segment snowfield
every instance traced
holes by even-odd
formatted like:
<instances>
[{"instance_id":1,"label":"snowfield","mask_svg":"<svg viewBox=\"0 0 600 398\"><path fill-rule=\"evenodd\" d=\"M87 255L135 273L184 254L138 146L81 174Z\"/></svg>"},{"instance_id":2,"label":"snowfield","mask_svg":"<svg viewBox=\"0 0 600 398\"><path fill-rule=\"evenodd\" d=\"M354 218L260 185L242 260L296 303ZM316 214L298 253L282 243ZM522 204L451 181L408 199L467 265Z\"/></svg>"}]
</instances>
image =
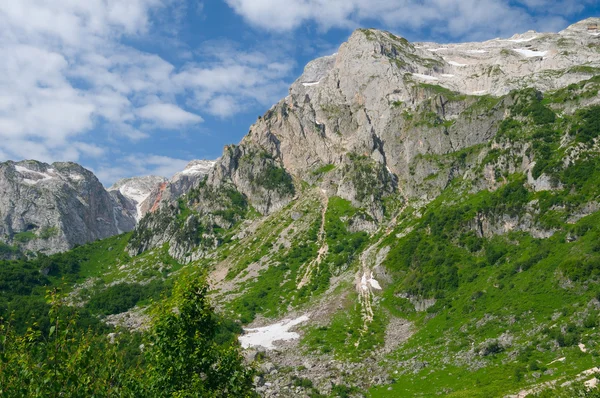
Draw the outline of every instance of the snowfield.
<instances>
[{"instance_id":1,"label":"snowfield","mask_svg":"<svg viewBox=\"0 0 600 398\"><path fill-rule=\"evenodd\" d=\"M293 320L287 319L275 324L259 328L245 329L245 334L240 336L239 340L243 348L258 347L263 347L267 349L275 349L274 341L287 341L294 340L299 338L299 334L295 332L288 332L291 328L307 321L311 318L305 315Z\"/></svg>"},{"instance_id":2,"label":"snowfield","mask_svg":"<svg viewBox=\"0 0 600 398\"><path fill-rule=\"evenodd\" d=\"M533 36L535 37L528 38L510 39L506 40L506 41L518 43L524 42L528 42L533 40L537 38L539 36Z\"/></svg>"},{"instance_id":3,"label":"snowfield","mask_svg":"<svg viewBox=\"0 0 600 398\"><path fill-rule=\"evenodd\" d=\"M191 175L206 174L211 170L214 165L215 162L208 162L204 163L200 163L187 167L182 171L181 170L181 174L186 175Z\"/></svg>"},{"instance_id":4,"label":"snowfield","mask_svg":"<svg viewBox=\"0 0 600 398\"><path fill-rule=\"evenodd\" d=\"M525 49L517 49L513 50L515 51L522 55L526 57L542 57L546 55L547 53L547 51L536 51Z\"/></svg>"}]
</instances>

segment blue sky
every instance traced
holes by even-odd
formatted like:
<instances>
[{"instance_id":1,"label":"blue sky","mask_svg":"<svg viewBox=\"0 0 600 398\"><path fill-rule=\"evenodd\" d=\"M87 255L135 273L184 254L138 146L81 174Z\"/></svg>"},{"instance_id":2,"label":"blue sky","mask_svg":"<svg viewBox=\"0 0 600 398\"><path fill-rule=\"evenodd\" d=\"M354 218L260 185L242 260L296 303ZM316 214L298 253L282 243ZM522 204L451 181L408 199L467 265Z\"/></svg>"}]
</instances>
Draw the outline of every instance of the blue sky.
<instances>
[{"instance_id":1,"label":"blue sky","mask_svg":"<svg viewBox=\"0 0 600 398\"><path fill-rule=\"evenodd\" d=\"M75 161L93 170L107 186L120 177L153 174L170 176L195 158L216 159L225 145L238 142L256 119L287 93L287 88L311 59L333 53L356 27L374 27L389 30L410 40L448 42L491 39L529 30L557 31L581 19L600 15L600 6L596 0L217 0L198 1L177 0L14 0L0 3L0 160L38 159L44 161Z\"/></svg>"}]
</instances>

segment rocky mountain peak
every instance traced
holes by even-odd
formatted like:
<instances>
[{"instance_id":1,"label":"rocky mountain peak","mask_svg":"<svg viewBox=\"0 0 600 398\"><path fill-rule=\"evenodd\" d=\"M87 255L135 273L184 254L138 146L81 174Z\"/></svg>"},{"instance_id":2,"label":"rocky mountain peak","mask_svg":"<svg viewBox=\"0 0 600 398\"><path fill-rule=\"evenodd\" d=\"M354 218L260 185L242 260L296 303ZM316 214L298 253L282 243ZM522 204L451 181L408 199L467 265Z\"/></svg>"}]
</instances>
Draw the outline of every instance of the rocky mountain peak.
<instances>
[{"instance_id":1,"label":"rocky mountain peak","mask_svg":"<svg viewBox=\"0 0 600 398\"><path fill-rule=\"evenodd\" d=\"M186 165L185 169L177 173L172 177L170 181L173 182L181 180L182 178L191 177L203 176L207 175L210 170L214 167L216 161L208 160L192 160Z\"/></svg>"},{"instance_id":2,"label":"rocky mountain peak","mask_svg":"<svg viewBox=\"0 0 600 398\"><path fill-rule=\"evenodd\" d=\"M217 161L210 160L192 160L187 165L183 171L177 173L169 180L165 179L158 184L155 184L145 199L139 202L138 209L139 219L149 212L153 212L157 210L164 204L174 201L186 193L195 186L199 184L212 169Z\"/></svg>"},{"instance_id":3,"label":"rocky mountain peak","mask_svg":"<svg viewBox=\"0 0 600 398\"><path fill-rule=\"evenodd\" d=\"M48 164L33 160L26 160L18 162L9 161L0 164L0 188L4 194L0 196L0 211L3 216L0 226L0 239L4 245L3 256L31 252L53 253L66 250L77 244L82 244L132 230L135 226L135 220L122 197L111 196L92 172L75 163L69 162L59 162Z\"/></svg>"},{"instance_id":4,"label":"rocky mountain peak","mask_svg":"<svg viewBox=\"0 0 600 398\"><path fill-rule=\"evenodd\" d=\"M135 177L122 179L114 183L108 190L110 192L118 191L126 198L130 200L135 208L135 217L137 221L143 216L141 208L143 203L154 189L161 184L167 182L167 178L159 176L145 176L141 177Z\"/></svg>"}]
</instances>

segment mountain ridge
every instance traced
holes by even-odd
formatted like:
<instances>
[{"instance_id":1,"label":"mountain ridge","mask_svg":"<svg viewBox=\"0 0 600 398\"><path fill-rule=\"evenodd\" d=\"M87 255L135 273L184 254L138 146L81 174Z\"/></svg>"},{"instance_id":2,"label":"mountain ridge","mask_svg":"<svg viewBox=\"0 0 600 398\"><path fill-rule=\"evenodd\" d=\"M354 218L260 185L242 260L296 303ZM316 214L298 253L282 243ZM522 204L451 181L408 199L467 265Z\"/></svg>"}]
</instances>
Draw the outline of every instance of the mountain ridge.
<instances>
[{"instance_id":1,"label":"mountain ridge","mask_svg":"<svg viewBox=\"0 0 600 398\"><path fill-rule=\"evenodd\" d=\"M163 198L163 202L173 201L190 189L197 180L201 179L214 162L198 160L190 162L187 168L170 179L155 176L135 177L120 180L108 188L104 187L92 172L73 162L57 162L49 164L33 160L24 160L19 162L7 161L0 164L0 185L4 189L0 199L0 214L4 215L0 228L2 256L10 258L21 255L52 254L70 249L78 245L132 231L145 213L152 209L142 203L151 196L161 184L172 186L170 193Z\"/></svg>"},{"instance_id":2,"label":"mountain ridge","mask_svg":"<svg viewBox=\"0 0 600 398\"><path fill-rule=\"evenodd\" d=\"M100 311L104 322L137 331L149 326L148 312L156 305L175 318L172 302L157 299L176 281L199 275L208 279L211 298L228 328L239 331L245 359L259 370L253 381L257 392L264 397L358 397L437 396L463 397L586 396L598 393L576 383L595 384L600 350L600 104L599 36L589 27L596 19L580 22L557 34L524 33L505 40L451 45L413 44L387 32L365 29L355 31L337 54L310 62L284 98L259 117L238 145L227 145L215 164L205 166L206 176L185 180L186 192L175 199L165 181L145 201L150 209L132 232L68 252L57 267L78 282L69 293L68 302ZM71 266L71 256L83 260L81 273Z\"/></svg>"},{"instance_id":3,"label":"mountain ridge","mask_svg":"<svg viewBox=\"0 0 600 398\"><path fill-rule=\"evenodd\" d=\"M486 50L472 43L421 48L384 31L356 30L336 54L310 62L290 89L290 93L258 119L238 145L228 145L205 181L181 198L177 206L166 206L141 222L128 244L128 254L137 255L163 250L191 268L208 271L216 300L224 311L248 326L248 334L297 323L298 340L282 338L273 351L270 342L250 344L248 356L262 358L263 374L257 390L264 396L296 396L313 391L332 393L335 385L348 385L348 391L368 390L375 396L450 394L476 396L503 396L527 383L574 375L562 366L545 367L557 355L566 354L579 372L591 367L592 357L577 357L577 343L589 348L595 332L583 320L595 311L597 284L592 264L583 270L577 267L579 250L595 260L587 245L597 231L583 233L597 217L596 154L599 147L600 84L598 40L584 22L558 34L525 33L506 40L492 40ZM466 377L473 372L487 381L497 367L518 375L485 387ZM560 330L535 314L552 319L562 306L560 298L574 306L560 321ZM451 369L457 369L463 381L444 381L437 389L436 384ZM314 388L288 388L298 379ZM536 363L512 365L516 356ZM513 317L519 317L526 332L519 331ZM550 373L538 374L535 368L544 366ZM447 59L435 54L447 50Z\"/></svg>"}]
</instances>

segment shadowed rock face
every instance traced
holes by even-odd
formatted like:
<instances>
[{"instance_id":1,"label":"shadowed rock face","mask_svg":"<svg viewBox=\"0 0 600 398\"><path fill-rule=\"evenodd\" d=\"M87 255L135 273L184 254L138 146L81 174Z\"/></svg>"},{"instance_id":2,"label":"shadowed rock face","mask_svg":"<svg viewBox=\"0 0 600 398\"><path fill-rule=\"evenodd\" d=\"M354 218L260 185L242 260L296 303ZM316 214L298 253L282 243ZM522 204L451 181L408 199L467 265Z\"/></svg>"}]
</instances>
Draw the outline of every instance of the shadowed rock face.
<instances>
[{"instance_id":1,"label":"shadowed rock face","mask_svg":"<svg viewBox=\"0 0 600 398\"><path fill-rule=\"evenodd\" d=\"M132 230L135 226L135 208L128 199L118 193L109 194L92 172L74 163L55 163L51 165L35 161L26 161L16 162L8 161L0 165L0 215L0 239L7 244L18 246L22 252L41 252L49 254L70 249L74 246L101 239Z\"/></svg>"}]
</instances>

